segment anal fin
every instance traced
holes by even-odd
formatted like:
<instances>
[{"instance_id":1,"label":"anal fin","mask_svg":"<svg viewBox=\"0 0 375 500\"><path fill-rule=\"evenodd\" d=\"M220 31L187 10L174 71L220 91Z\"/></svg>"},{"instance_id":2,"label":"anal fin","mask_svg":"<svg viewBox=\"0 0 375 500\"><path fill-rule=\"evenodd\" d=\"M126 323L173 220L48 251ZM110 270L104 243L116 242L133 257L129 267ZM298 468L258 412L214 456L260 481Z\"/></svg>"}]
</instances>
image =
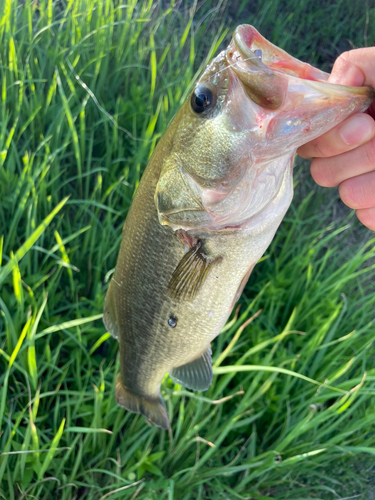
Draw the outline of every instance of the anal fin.
<instances>
[{"instance_id":1,"label":"anal fin","mask_svg":"<svg viewBox=\"0 0 375 500\"><path fill-rule=\"evenodd\" d=\"M184 300L191 300L195 297L207 276L211 268L217 263L221 261L221 256L210 260L204 252L202 242L198 241L194 247L188 252L184 256L174 271L169 284L169 292L172 297L178 298Z\"/></svg>"},{"instance_id":2,"label":"anal fin","mask_svg":"<svg viewBox=\"0 0 375 500\"><path fill-rule=\"evenodd\" d=\"M202 391L208 389L212 382L213 377L211 359L211 355L212 353L210 345L203 355L196 359L184 365L173 369L169 374L172 379L184 386L192 390Z\"/></svg>"},{"instance_id":3,"label":"anal fin","mask_svg":"<svg viewBox=\"0 0 375 500\"><path fill-rule=\"evenodd\" d=\"M160 394L156 397L145 397L134 393L123 385L120 373L117 377L116 382L115 395L117 404L134 413L141 413L153 424L166 430L169 428L169 420L164 402Z\"/></svg>"}]
</instances>

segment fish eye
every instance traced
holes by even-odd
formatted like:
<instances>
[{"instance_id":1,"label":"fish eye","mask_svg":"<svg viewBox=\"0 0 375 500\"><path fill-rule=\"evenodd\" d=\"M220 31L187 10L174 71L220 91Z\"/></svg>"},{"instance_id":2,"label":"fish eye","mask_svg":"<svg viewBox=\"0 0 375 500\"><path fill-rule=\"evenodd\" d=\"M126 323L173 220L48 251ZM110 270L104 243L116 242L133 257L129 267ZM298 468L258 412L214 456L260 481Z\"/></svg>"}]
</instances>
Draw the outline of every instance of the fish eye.
<instances>
[{"instance_id":1,"label":"fish eye","mask_svg":"<svg viewBox=\"0 0 375 500\"><path fill-rule=\"evenodd\" d=\"M191 106L194 112L200 114L214 107L216 103L216 94L215 90L214 90L209 87L205 85L198 85L192 94L191 99Z\"/></svg>"},{"instance_id":2,"label":"fish eye","mask_svg":"<svg viewBox=\"0 0 375 500\"><path fill-rule=\"evenodd\" d=\"M177 321L178 321L176 317L172 315L171 315L168 320L168 324L171 328L175 328L177 325Z\"/></svg>"}]
</instances>

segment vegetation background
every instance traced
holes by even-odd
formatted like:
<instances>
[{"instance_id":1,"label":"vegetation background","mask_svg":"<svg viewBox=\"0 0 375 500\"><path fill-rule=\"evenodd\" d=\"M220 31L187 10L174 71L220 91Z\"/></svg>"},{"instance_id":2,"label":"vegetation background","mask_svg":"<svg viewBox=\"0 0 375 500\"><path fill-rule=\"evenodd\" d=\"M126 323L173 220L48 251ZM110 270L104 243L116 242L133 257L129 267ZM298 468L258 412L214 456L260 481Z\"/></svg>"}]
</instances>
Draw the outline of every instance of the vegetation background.
<instances>
[{"instance_id":1,"label":"vegetation background","mask_svg":"<svg viewBox=\"0 0 375 500\"><path fill-rule=\"evenodd\" d=\"M114 400L114 382L118 369L117 344L104 329L101 319L105 291L117 257L123 224L135 188L158 139L190 90L195 79L210 58L229 41L232 30L239 23L252 23L263 35L293 55L329 71L338 54L353 47L375 44L375 7L372 2L345 0L229 0L196 2L144 0L0 0L0 494L2 499L80 500L129 499L147 500L375 498L375 354L374 291L375 251L373 233L359 226L350 210L344 210L335 190L320 190L310 181L307 162L296 162L296 197L271 247L253 273L235 313L214 345L214 383L206 393L190 393L166 378L161 389L173 424L169 434L148 424L145 419L118 408Z\"/></svg>"}]
</instances>

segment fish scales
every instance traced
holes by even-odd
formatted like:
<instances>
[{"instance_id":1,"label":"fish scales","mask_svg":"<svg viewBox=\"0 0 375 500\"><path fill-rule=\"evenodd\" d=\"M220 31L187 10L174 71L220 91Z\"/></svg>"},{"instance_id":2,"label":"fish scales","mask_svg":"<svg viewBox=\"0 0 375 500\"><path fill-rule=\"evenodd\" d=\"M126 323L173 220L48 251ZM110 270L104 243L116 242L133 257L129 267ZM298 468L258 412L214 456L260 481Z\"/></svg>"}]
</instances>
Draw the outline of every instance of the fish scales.
<instances>
[{"instance_id":1,"label":"fish scales","mask_svg":"<svg viewBox=\"0 0 375 500\"><path fill-rule=\"evenodd\" d=\"M290 204L293 193L293 161L297 147L330 129L354 112L364 111L374 98L373 89L345 87L327 83L327 74L295 59L263 38L252 26L242 25L236 29L231 44L209 64L189 97L174 118L156 147L140 182L125 222L117 265L106 295L103 319L107 328L120 343L120 371L116 383L116 402L131 411L145 415L151 422L165 429L169 428L169 418L159 390L166 372L176 381L193 390L206 390L212 381L211 342L220 332L240 295L255 265L269 245Z\"/></svg>"},{"instance_id":2,"label":"fish scales","mask_svg":"<svg viewBox=\"0 0 375 500\"><path fill-rule=\"evenodd\" d=\"M144 181L140 185L128 215L118 261L111 285L118 293L117 299L120 327L128 332L125 343L120 339L121 356L129 370L127 381L133 379L132 384L137 384L137 389L146 394L150 392L150 387L143 387L146 379L157 370L164 374L172 362L178 365L202 352L202 335L206 338L207 345L224 324L231 309L232 298L238 288L240 282L251 264L251 258L246 258L247 240L240 244L237 237L230 242L219 234L206 246L212 255L226 257L204 283L199 297L186 304L168 296L168 284L176 267L184 254L184 247L170 228L159 224L154 201L154 195L158 174L147 177L145 173ZM177 328L173 329L167 323L171 315L176 316L178 321ZM158 171L157 157L155 157L149 168L150 175L153 168ZM147 352L146 363L153 360L146 369L141 366L142 358ZM160 383L156 383L151 392L158 391ZM134 364L139 365L139 370L134 372ZM225 295L221 301L219 296L224 293L225 284ZM147 334L148 330L155 332L152 336ZM205 297L203 305L201 302L201 294ZM234 293L227 294L228 287ZM232 266L241 259L240 265Z\"/></svg>"}]
</instances>

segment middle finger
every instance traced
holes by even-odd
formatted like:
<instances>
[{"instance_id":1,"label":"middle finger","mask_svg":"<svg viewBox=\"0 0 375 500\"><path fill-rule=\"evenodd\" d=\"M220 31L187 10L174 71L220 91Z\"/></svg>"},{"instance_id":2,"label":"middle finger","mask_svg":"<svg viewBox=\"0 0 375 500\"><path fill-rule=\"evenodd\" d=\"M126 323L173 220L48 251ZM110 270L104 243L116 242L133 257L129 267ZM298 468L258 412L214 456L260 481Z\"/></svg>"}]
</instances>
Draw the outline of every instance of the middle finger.
<instances>
[{"instance_id":1,"label":"middle finger","mask_svg":"<svg viewBox=\"0 0 375 500\"><path fill-rule=\"evenodd\" d=\"M339 193L342 200L348 207L355 209L366 209L375 207L375 171L369 173L350 178L341 183L339 187Z\"/></svg>"}]
</instances>

